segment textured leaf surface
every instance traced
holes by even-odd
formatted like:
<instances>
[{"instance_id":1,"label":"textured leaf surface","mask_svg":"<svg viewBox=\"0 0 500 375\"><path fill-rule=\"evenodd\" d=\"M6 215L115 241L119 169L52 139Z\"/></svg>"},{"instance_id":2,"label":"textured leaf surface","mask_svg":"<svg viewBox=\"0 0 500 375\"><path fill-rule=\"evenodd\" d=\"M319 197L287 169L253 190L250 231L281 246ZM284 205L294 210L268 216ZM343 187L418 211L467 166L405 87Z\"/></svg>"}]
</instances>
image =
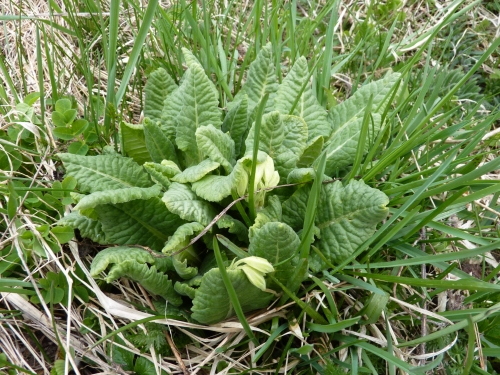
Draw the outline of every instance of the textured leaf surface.
<instances>
[{"instance_id":1,"label":"textured leaf surface","mask_svg":"<svg viewBox=\"0 0 500 375\"><path fill-rule=\"evenodd\" d=\"M275 159L280 153L285 136L285 127L283 123L282 117L279 112L275 111L263 116L261 126L259 142L259 150L266 152L271 158ZM245 142L246 146L246 153L251 154L253 149L254 139L254 125L252 125L247 138Z\"/></svg>"},{"instance_id":2,"label":"textured leaf surface","mask_svg":"<svg viewBox=\"0 0 500 375\"><path fill-rule=\"evenodd\" d=\"M149 153L153 161L159 163L164 160L170 160L178 164L177 157L175 148L172 143L156 123L148 118L145 118L144 122L145 140L146 146Z\"/></svg>"},{"instance_id":3,"label":"textured leaf surface","mask_svg":"<svg viewBox=\"0 0 500 375\"><path fill-rule=\"evenodd\" d=\"M282 219L282 208L280 200L277 196L269 196L267 199L267 205L263 208L257 212L256 218L253 225L250 228L249 233L250 241L252 239L261 227L265 224L269 222L280 222Z\"/></svg>"},{"instance_id":4,"label":"textured leaf surface","mask_svg":"<svg viewBox=\"0 0 500 375\"><path fill-rule=\"evenodd\" d=\"M194 299L195 297L195 293L196 289L190 286L186 283L177 281L174 285L174 288L177 293L181 295L189 297L190 299Z\"/></svg>"},{"instance_id":5,"label":"textured leaf surface","mask_svg":"<svg viewBox=\"0 0 500 375\"><path fill-rule=\"evenodd\" d=\"M236 234L236 235L240 241L248 241L248 230L246 226L240 221L226 214L221 218L221 219L217 221L218 228L223 228L228 229L229 233Z\"/></svg>"},{"instance_id":6,"label":"textured leaf surface","mask_svg":"<svg viewBox=\"0 0 500 375\"><path fill-rule=\"evenodd\" d=\"M200 163L191 167L186 168L184 171L172 177L171 180L180 183L190 183L195 182L199 180L212 171L218 168L220 164L217 162L207 159Z\"/></svg>"},{"instance_id":7,"label":"textured leaf surface","mask_svg":"<svg viewBox=\"0 0 500 375\"><path fill-rule=\"evenodd\" d=\"M95 209L102 224L102 228L105 233L108 243L113 243L121 245L132 244L138 244L149 247L158 251L162 249L169 236L173 234L176 228L184 223L178 216L168 211L162 201L158 198L152 198L147 200L137 200L114 205L107 205L97 206Z\"/></svg>"},{"instance_id":8,"label":"textured leaf surface","mask_svg":"<svg viewBox=\"0 0 500 375\"><path fill-rule=\"evenodd\" d=\"M177 306L182 303L182 299L175 291L171 280L169 280L167 275L158 271L154 265L150 266L146 263L154 264L154 258L147 260L137 250L145 251L137 248L119 247L109 248L99 253L94 260L91 267L91 274L95 276L106 268L108 264L112 264L105 281L109 283L121 277L125 277L131 280L138 282L147 290L153 294L161 296L173 304ZM116 253L124 253L120 256Z\"/></svg>"},{"instance_id":9,"label":"textured leaf surface","mask_svg":"<svg viewBox=\"0 0 500 375\"><path fill-rule=\"evenodd\" d=\"M331 126L327 120L327 112L319 103L312 90L308 81L309 76L307 62L305 57L300 57L296 62L279 87L275 99L275 109L284 115L291 114L300 117L306 122L308 129L308 134L309 140L318 136L328 137L332 131ZM305 88L297 102L298 95L304 86ZM292 114L290 112L295 102L297 103Z\"/></svg>"},{"instance_id":10,"label":"textured leaf surface","mask_svg":"<svg viewBox=\"0 0 500 375\"><path fill-rule=\"evenodd\" d=\"M323 148L324 143L324 139L321 135L316 137L309 140L302 155L297 163L297 167L302 168L311 166L315 160L319 157Z\"/></svg>"},{"instance_id":11,"label":"textured leaf surface","mask_svg":"<svg viewBox=\"0 0 500 375\"><path fill-rule=\"evenodd\" d=\"M145 93L144 116L150 118L154 123L161 121L162 111L166 97L176 89L177 85L164 68L159 68L152 72L148 79L144 89Z\"/></svg>"},{"instance_id":12,"label":"textured leaf surface","mask_svg":"<svg viewBox=\"0 0 500 375\"><path fill-rule=\"evenodd\" d=\"M84 156L69 154L58 154L66 169L66 174L76 178L81 192L93 192L116 189L135 187L151 187L153 183L144 169L131 159L113 155Z\"/></svg>"},{"instance_id":13,"label":"textured leaf surface","mask_svg":"<svg viewBox=\"0 0 500 375\"><path fill-rule=\"evenodd\" d=\"M203 324L213 324L232 317L235 313L219 270L217 267L207 272L202 279L201 286L196 290L192 310L192 318ZM272 294L263 292L249 282L243 271L239 269L233 270L227 270L229 279L235 290L243 311L245 312L266 307L273 297Z\"/></svg>"},{"instance_id":14,"label":"textured leaf surface","mask_svg":"<svg viewBox=\"0 0 500 375\"><path fill-rule=\"evenodd\" d=\"M155 264L155 259L151 254L143 249L131 247L119 246L117 247L110 247L99 252L94 258L91 265L90 274L94 277L105 271L111 264L120 264L128 260L132 260L143 265L144 263ZM111 282L117 278L111 278L106 281Z\"/></svg>"},{"instance_id":15,"label":"textured leaf surface","mask_svg":"<svg viewBox=\"0 0 500 375\"><path fill-rule=\"evenodd\" d=\"M130 201L138 199L146 200L153 197L157 197L161 193L162 187L159 185L153 185L152 187L146 188L140 188L136 187L112 190L101 191L93 193L82 198L74 209L78 210L82 210L95 207L99 205L108 204L124 203Z\"/></svg>"},{"instance_id":16,"label":"textured leaf surface","mask_svg":"<svg viewBox=\"0 0 500 375\"><path fill-rule=\"evenodd\" d=\"M282 206L283 216L283 221L289 225L296 230L302 229L304 221L306 211L307 203L311 188L311 187L306 185L297 189L290 198L283 202Z\"/></svg>"},{"instance_id":17,"label":"textured leaf surface","mask_svg":"<svg viewBox=\"0 0 500 375\"><path fill-rule=\"evenodd\" d=\"M162 112L160 127L162 131L169 139L175 145L177 124L177 120L178 116L184 105L183 94L183 87L178 87L170 94L166 98L164 102L164 106Z\"/></svg>"},{"instance_id":18,"label":"textured leaf surface","mask_svg":"<svg viewBox=\"0 0 500 375\"><path fill-rule=\"evenodd\" d=\"M280 182L286 182L286 177L295 167L306 146L307 136L307 127L304 121L297 116L282 115L275 111L263 116L261 127L259 143L259 150L266 152L274 160L274 164L281 177ZM253 124L245 143L247 154L252 151L254 140L253 136L254 132L254 126Z\"/></svg>"},{"instance_id":19,"label":"textured leaf surface","mask_svg":"<svg viewBox=\"0 0 500 375\"><path fill-rule=\"evenodd\" d=\"M237 156L241 155L243 151L242 148L244 145L243 141L246 134L249 126L248 113L248 99L247 95L243 95L241 100L231 108L224 119L222 126L222 132L228 132L233 140L235 145L235 155Z\"/></svg>"},{"instance_id":20,"label":"textured leaf surface","mask_svg":"<svg viewBox=\"0 0 500 375\"><path fill-rule=\"evenodd\" d=\"M199 223L195 222L191 222L182 225L177 228L175 232L170 238L163 249L162 252L169 255L180 249L186 245L190 241L191 237L203 231L204 226Z\"/></svg>"},{"instance_id":21,"label":"textured leaf surface","mask_svg":"<svg viewBox=\"0 0 500 375\"><path fill-rule=\"evenodd\" d=\"M123 122L120 125L120 129L122 140L123 147L125 154L131 158L137 163L141 165L152 160L150 155L147 149L146 144L144 130L143 125L137 124L130 124Z\"/></svg>"},{"instance_id":22,"label":"textured leaf surface","mask_svg":"<svg viewBox=\"0 0 500 375\"><path fill-rule=\"evenodd\" d=\"M338 169L351 165L354 161L360 138L361 129L363 124L363 117L354 117L342 126L334 130L334 134L325 148L327 160L326 161L325 174L330 176ZM369 138L365 144L365 152L368 150L371 144L369 140L373 140L380 129L381 121L381 116L377 113L372 113L373 123L369 123Z\"/></svg>"},{"instance_id":23,"label":"textured leaf surface","mask_svg":"<svg viewBox=\"0 0 500 375\"><path fill-rule=\"evenodd\" d=\"M267 94L269 94L269 98L267 102L265 112L271 111L278 86L274 63L272 57L272 47L269 42L259 53L254 61L250 65L248 72L247 79L242 89L240 96L246 94L248 97L248 109L249 113L252 113L263 97ZM239 95L236 96L235 101L239 99Z\"/></svg>"},{"instance_id":24,"label":"textured leaf surface","mask_svg":"<svg viewBox=\"0 0 500 375\"><path fill-rule=\"evenodd\" d=\"M216 128L220 128L221 124L220 118L221 114L218 105L218 92L213 83L209 80L201 66L194 64L186 72L180 88L183 95L183 99L184 105L177 117L176 142L178 148L186 153L187 156L196 164L202 160L197 148L195 133L198 128L211 124Z\"/></svg>"},{"instance_id":25,"label":"textured leaf surface","mask_svg":"<svg viewBox=\"0 0 500 375\"><path fill-rule=\"evenodd\" d=\"M198 222L205 226L209 224L216 214L212 206L207 202L197 197L195 193L187 186L173 182L168 191L164 194L163 199L169 211L176 214L186 221Z\"/></svg>"},{"instance_id":26,"label":"textured leaf surface","mask_svg":"<svg viewBox=\"0 0 500 375\"><path fill-rule=\"evenodd\" d=\"M102 229L102 224L97 220L95 220L83 215L76 211L74 211L62 218L58 221L58 225L68 225L74 228L79 230L82 237L91 239L93 241L102 244L106 244L104 231Z\"/></svg>"},{"instance_id":27,"label":"textured leaf surface","mask_svg":"<svg viewBox=\"0 0 500 375\"><path fill-rule=\"evenodd\" d=\"M170 178L171 174L169 173L169 169L161 164L150 162L143 164L145 169L150 175L153 180L157 183L162 185L163 187L168 189L170 185Z\"/></svg>"},{"instance_id":28,"label":"textured leaf surface","mask_svg":"<svg viewBox=\"0 0 500 375\"><path fill-rule=\"evenodd\" d=\"M248 250L249 254L267 259L270 263L274 265L275 271L275 277L280 281L286 285L290 278L294 276L295 271L294 267L297 263L298 257L297 251L300 245L300 239L293 229L285 223L273 222L268 222L259 230L251 240ZM288 259L292 259L282 264L276 265ZM269 283L270 288L276 289L276 287Z\"/></svg>"},{"instance_id":29,"label":"textured leaf surface","mask_svg":"<svg viewBox=\"0 0 500 375\"><path fill-rule=\"evenodd\" d=\"M299 183L303 183L314 180L316 173L314 169L312 168L298 168L293 170L288 174L287 181L288 184Z\"/></svg>"},{"instance_id":30,"label":"textured leaf surface","mask_svg":"<svg viewBox=\"0 0 500 375\"><path fill-rule=\"evenodd\" d=\"M198 269L197 267L193 267L188 265L187 259L182 260L182 261L174 257L173 260L173 264L175 268L177 274L182 278L186 280L190 279L194 277L198 274Z\"/></svg>"},{"instance_id":31,"label":"textured leaf surface","mask_svg":"<svg viewBox=\"0 0 500 375\"><path fill-rule=\"evenodd\" d=\"M227 174L231 172L235 163L235 146L233 141L229 134L224 133L220 130L211 125L209 125L196 129L196 142L199 150L202 155L207 157L223 166Z\"/></svg>"},{"instance_id":32,"label":"textured leaf surface","mask_svg":"<svg viewBox=\"0 0 500 375\"><path fill-rule=\"evenodd\" d=\"M372 97L372 105L371 110L374 123L369 125L369 135L370 139L374 139L380 129L381 123L381 116L389 102L390 94L400 77L400 73L391 73L386 75L383 79L370 83L358 89L353 96L333 108L328 115L328 120L332 124L333 130L329 138L324 142L327 150L327 157L326 174L330 175L337 169L350 165L354 160L365 111L371 95ZM369 141L365 147L370 147Z\"/></svg>"},{"instance_id":33,"label":"textured leaf surface","mask_svg":"<svg viewBox=\"0 0 500 375\"><path fill-rule=\"evenodd\" d=\"M375 232L376 226L379 222L386 218L388 211L387 205L389 200L385 194L378 190L368 186L361 181L353 181L343 188L341 181L330 184L324 185L318 206L315 224L320 229L321 237L316 246L331 263L338 264L348 257L366 240ZM311 253L310 266L315 272L327 267L316 253Z\"/></svg>"},{"instance_id":34,"label":"textured leaf surface","mask_svg":"<svg viewBox=\"0 0 500 375\"><path fill-rule=\"evenodd\" d=\"M199 197L212 202L219 202L223 199L231 194L233 189L236 189L238 184L242 183L245 187L248 183L248 175L241 159L235 166L230 175L226 176L208 175L192 184L192 189Z\"/></svg>"}]
</instances>

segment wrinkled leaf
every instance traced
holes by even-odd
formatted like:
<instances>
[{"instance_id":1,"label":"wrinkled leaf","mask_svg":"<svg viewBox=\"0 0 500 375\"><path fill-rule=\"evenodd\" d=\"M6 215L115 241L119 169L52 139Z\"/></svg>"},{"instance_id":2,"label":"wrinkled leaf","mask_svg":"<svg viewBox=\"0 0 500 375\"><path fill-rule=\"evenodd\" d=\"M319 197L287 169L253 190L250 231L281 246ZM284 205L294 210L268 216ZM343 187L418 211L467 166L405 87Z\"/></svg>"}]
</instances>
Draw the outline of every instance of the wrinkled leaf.
<instances>
[{"instance_id":1,"label":"wrinkled leaf","mask_svg":"<svg viewBox=\"0 0 500 375\"><path fill-rule=\"evenodd\" d=\"M327 120L327 112L319 103L308 82L309 74L306 58L301 56L295 63L279 87L275 99L275 109L285 115L292 114L301 118L306 122L308 129L308 134L309 140L319 136L328 137L332 130L331 126ZM296 100L298 95L304 86L306 86L298 101ZM290 112L295 102L296 106L291 114Z\"/></svg>"},{"instance_id":2,"label":"wrinkled leaf","mask_svg":"<svg viewBox=\"0 0 500 375\"><path fill-rule=\"evenodd\" d=\"M227 174L231 172L235 163L235 149L234 142L229 135L224 133L220 130L211 125L209 125L196 129L196 140L199 151L202 155L207 157L223 166Z\"/></svg>"},{"instance_id":3,"label":"wrinkled leaf","mask_svg":"<svg viewBox=\"0 0 500 375\"><path fill-rule=\"evenodd\" d=\"M102 224L102 228L106 235L106 239L109 243L113 243L121 245L134 244L138 244L149 247L155 250L161 250L168 237L173 234L176 228L184 223L178 216L168 211L163 203L160 199L155 197L147 200L137 200L114 205L107 205L97 206L95 209Z\"/></svg>"},{"instance_id":4,"label":"wrinkled leaf","mask_svg":"<svg viewBox=\"0 0 500 375\"><path fill-rule=\"evenodd\" d=\"M191 221L198 222L205 226L209 224L215 216L216 213L212 206L207 202L197 197L195 193L186 186L175 182L170 185L169 190L163 195L163 202L167 205L168 210L187 221Z\"/></svg>"},{"instance_id":5,"label":"wrinkled leaf","mask_svg":"<svg viewBox=\"0 0 500 375\"><path fill-rule=\"evenodd\" d=\"M120 132L122 140L123 150L125 154L131 158L137 163L141 165L152 160L146 146L144 130L143 125L139 124L131 124L123 122L120 125Z\"/></svg>"},{"instance_id":6,"label":"wrinkled leaf","mask_svg":"<svg viewBox=\"0 0 500 375\"><path fill-rule=\"evenodd\" d=\"M218 268L213 268L204 275L200 287L196 290L192 310L192 318L203 324L212 324L229 318L235 315L234 309L230 301L230 299ZM267 306L274 296L272 294L264 292L252 285L242 270L238 269L234 270L227 269L229 279L235 290L242 309L245 312L262 308Z\"/></svg>"},{"instance_id":7,"label":"wrinkled leaf","mask_svg":"<svg viewBox=\"0 0 500 375\"><path fill-rule=\"evenodd\" d=\"M141 166L129 158L112 155L84 156L69 154L57 154L63 162L66 169L66 174L77 179L81 192L93 192L116 189L135 187L141 187L145 188L153 185L148 175Z\"/></svg>"},{"instance_id":8,"label":"wrinkled leaf","mask_svg":"<svg viewBox=\"0 0 500 375\"><path fill-rule=\"evenodd\" d=\"M82 198L74 208L77 210L83 210L105 204L112 204L123 203L138 199L146 200L153 197L157 197L161 193L162 187L159 185L153 185L152 187L146 188L140 188L136 187L112 190L101 191L93 193Z\"/></svg>"},{"instance_id":9,"label":"wrinkled leaf","mask_svg":"<svg viewBox=\"0 0 500 375\"><path fill-rule=\"evenodd\" d=\"M180 183L191 183L195 182L199 180L212 171L218 168L220 164L217 162L207 159L198 164L187 168L182 172L170 178L172 181Z\"/></svg>"}]
</instances>

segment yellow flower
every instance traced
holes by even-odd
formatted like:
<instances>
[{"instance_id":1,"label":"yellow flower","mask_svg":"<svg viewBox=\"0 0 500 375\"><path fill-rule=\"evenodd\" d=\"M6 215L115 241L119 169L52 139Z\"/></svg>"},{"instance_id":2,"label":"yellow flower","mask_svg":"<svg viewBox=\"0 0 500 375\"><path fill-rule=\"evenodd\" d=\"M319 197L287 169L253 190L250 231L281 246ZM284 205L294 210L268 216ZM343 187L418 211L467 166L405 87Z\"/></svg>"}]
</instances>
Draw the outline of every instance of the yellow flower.
<instances>
[{"instance_id":1,"label":"yellow flower","mask_svg":"<svg viewBox=\"0 0 500 375\"><path fill-rule=\"evenodd\" d=\"M265 292L266 289L266 282L264 277L266 273L274 272L274 268L270 262L263 258L254 256L250 256L239 260L234 264L237 269L241 269L245 274L250 282L258 288Z\"/></svg>"}]
</instances>

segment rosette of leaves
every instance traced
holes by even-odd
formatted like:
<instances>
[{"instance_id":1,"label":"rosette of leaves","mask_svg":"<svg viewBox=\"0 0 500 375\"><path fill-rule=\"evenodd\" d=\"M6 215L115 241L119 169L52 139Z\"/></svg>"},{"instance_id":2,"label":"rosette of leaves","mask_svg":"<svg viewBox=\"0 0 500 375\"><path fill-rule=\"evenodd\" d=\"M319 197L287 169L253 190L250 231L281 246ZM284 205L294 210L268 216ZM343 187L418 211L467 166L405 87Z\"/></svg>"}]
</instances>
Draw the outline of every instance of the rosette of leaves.
<instances>
[{"instance_id":1,"label":"rosette of leaves","mask_svg":"<svg viewBox=\"0 0 500 375\"><path fill-rule=\"evenodd\" d=\"M119 245L102 251L93 261L91 271L94 276L108 269L107 282L123 276L138 281L149 291L173 304L191 307L192 318L202 323L211 324L233 316L234 310L212 250L212 237L220 233L232 246L234 251L224 254L229 277L244 312L265 307L281 292L280 284L294 293L309 271L316 272L345 260L374 232L378 223L386 217L388 198L381 192L360 181L340 182L322 185L314 223L314 246L322 253L322 257L313 252L305 257L299 251L309 195L320 155L326 154L325 175L330 176L354 163L366 110L370 111L369 140L380 134L382 118L400 76L393 73L359 88L354 95L328 112L318 103L310 84L306 58L300 57L279 85L270 46L265 46L250 66L245 84L224 112L220 107L218 91L196 58L188 50L183 51L188 68L178 85L162 68L152 72L146 86L145 119L142 124L121 124L121 154L111 153L95 156L59 154L67 173L78 181L79 194L72 194L77 204L61 223L79 229L82 235L102 244ZM274 266L273 278L267 277L266 290L254 286L240 267L234 267L235 258L246 256L265 258ZM260 190L254 211L249 209L250 200L241 200L217 220L216 225L206 228L230 202L248 193L253 162L255 164L255 191ZM255 132L257 108L265 95L268 99L260 123L260 132ZM294 187L263 192L279 183L301 183ZM253 160L253 146L258 146L257 159ZM193 238L202 233L202 240L191 243Z\"/></svg>"}]
</instances>

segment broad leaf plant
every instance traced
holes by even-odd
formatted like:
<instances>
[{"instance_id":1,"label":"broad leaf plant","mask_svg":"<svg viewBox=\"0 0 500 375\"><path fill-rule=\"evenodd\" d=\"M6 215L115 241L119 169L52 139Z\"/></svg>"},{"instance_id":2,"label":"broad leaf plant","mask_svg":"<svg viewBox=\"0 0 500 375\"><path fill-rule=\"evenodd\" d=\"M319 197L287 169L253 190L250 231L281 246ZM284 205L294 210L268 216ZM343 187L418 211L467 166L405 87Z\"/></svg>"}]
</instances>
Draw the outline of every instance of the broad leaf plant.
<instances>
[{"instance_id":1,"label":"broad leaf plant","mask_svg":"<svg viewBox=\"0 0 500 375\"><path fill-rule=\"evenodd\" d=\"M392 100L400 75L390 72L383 78L360 87L351 97L328 111L319 104L309 83L310 77L305 57L299 58L279 85L269 44L259 54L249 68L245 84L225 110L220 108L218 90L192 53L184 49L184 57L188 68L178 85L162 68L151 73L146 86L145 118L142 124L121 123L120 153L107 150L99 156L84 156L66 153L59 154L67 173L78 181L79 192L72 195L76 205L59 223L79 229L81 235L101 244L110 245L93 259L90 272L95 276L107 270L106 282L123 277L139 282L146 290L173 305L191 308L193 320L206 324L213 324L233 316L235 312L214 255L213 236L221 240L226 272L244 312L266 307L286 291L295 293L309 274L323 271L346 260L373 234L377 226L388 214L388 199L384 193L354 178L342 181L331 178L351 166L359 154L367 153L374 138L383 136L383 115ZM311 205L313 181L317 179L317 200ZM311 208L314 215L308 223Z\"/></svg>"}]
</instances>

